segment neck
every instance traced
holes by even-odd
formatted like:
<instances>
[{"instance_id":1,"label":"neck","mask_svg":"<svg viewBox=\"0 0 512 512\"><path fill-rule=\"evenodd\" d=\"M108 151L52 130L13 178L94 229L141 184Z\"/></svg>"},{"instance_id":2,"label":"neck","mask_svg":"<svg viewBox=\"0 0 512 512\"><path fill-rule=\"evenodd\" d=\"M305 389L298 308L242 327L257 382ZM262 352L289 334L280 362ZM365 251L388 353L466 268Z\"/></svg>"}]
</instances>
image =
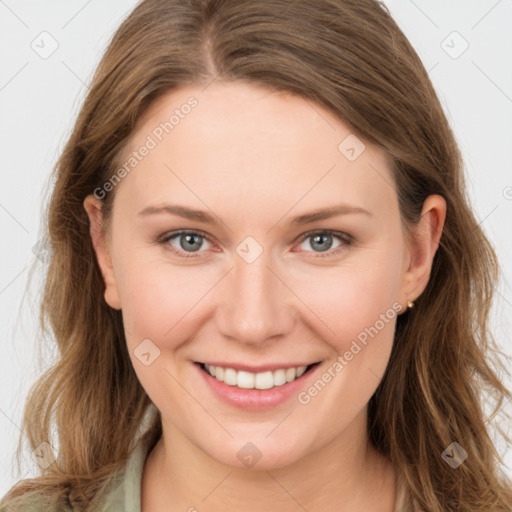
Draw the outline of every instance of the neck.
<instances>
[{"instance_id":1,"label":"neck","mask_svg":"<svg viewBox=\"0 0 512 512\"><path fill-rule=\"evenodd\" d=\"M142 481L142 512L179 511L201 512L215 510L257 512L264 510L279 510L283 512L335 510L339 512L350 512L364 510L394 511L396 478L391 463L377 452L367 441L366 430L366 409L362 414L340 435L313 452L284 467L264 469L239 469L219 463L191 442L169 423L163 422L163 435L148 457L144 469Z\"/></svg>"}]
</instances>

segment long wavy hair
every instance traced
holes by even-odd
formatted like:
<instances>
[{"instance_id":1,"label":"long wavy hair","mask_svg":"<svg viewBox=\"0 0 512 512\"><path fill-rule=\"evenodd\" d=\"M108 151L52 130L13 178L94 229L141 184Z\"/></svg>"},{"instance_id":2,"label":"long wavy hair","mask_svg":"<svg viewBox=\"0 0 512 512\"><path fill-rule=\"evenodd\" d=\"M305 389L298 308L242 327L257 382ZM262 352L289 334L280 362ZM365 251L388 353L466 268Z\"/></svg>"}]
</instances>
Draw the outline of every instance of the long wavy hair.
<instances>
[{"instance_id":1,"label":"long wavy hair","mask_svg":"<svg viewBox=\"0 0 512 512\"><path fill-rule=\"evenodd\" d=\"M454 136L423 63L382 3L371 0L144 0L131 12L114 35L96 71L73 130L52 174L54 184L47 211L47 238L52 252L45 277L40 316L41 330L57 342L58 358L32 387L25 405L23 427L32 450L56 436L59 446L57 459L37 477L18 482L0 504L12 504L31 495L88 510L116 470L124 465L141 436L154 444L162 434L160 415L136 377L127 350L121 313L108 306L103 297L105 287L92 245L83 200L115 174L119 157L138 120L158 98L185 84L206 86L214 80L242 81L303 97L333 112L361 138L383 149L391 158L402 221L409 231L419 220L425 198L438 193L447 201L447 218L427 286L410 311L398 317L389 366L368 407L368 437L375 447L391 460L407 486L406 510L412 509L413 500L425 511L511 512L512 484L500 467L504 463L489 434L496 414L511 395L495 368L505 368L488 323L499 272L499 263L469 204L463 172L463 162ZM468 458L455 470L440 455L455 440L468 452ZM115 188L102 199L106 227L110 220ZM495 406L488 417L484 407L491 398Z\"/></svg>"}]
</instances>

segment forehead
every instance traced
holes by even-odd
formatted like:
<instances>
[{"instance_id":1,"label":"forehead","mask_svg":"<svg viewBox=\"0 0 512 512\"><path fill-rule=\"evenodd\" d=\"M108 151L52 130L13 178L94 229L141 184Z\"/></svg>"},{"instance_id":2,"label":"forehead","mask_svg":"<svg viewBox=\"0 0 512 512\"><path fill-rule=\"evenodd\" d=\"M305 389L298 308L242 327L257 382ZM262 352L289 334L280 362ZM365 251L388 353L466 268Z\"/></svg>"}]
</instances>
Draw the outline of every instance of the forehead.
<instances>
[{"instance_id":1,"label":"forehead","mask_svg":"<svg viewBox=\"0 0 512 512\"><path fill-rule=\"evenodd\" d=\"M142 207L152 202L184 197L199 206L198 199L209 199L217 204L242 206L261 210L260 200L275 203L277 213L300 201L302 209L322 203L356 202L363 207L377 206L396 197L387 157L381 150L359 139L342 120L312 101L289 93L271 91L256 85L240 82L214 83L205 88L184 86L167 94L154 103L138 124L122 157L126 161L145 144L152 148L138 161L122 184L123 194L131 194L131 201Z\"/></svg>"}]
</instances>

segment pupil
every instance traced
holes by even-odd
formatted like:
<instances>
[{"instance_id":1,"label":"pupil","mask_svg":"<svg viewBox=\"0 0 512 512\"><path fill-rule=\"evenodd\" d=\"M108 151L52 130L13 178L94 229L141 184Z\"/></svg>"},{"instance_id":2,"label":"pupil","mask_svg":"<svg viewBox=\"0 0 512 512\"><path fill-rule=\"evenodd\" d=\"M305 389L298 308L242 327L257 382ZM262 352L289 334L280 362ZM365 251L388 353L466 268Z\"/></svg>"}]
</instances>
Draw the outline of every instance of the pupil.
<instances>
[{"instance_id":1,"label":"pupil","mask_svg":"<svg viewBox=\"0 0 512 512\"><path fill-rule=\"evenodd\" d=\"M187 245L189 242L190 244L190 239L194 240L192 239L196 238L197 239L201 238L193 234L185 234L181 236L181 241L186 240ZM201 244L201 242L200 241L195 243L196 247L188 247L191 248L193 250L197 250L200 248ZM191 245L194 245L193 241L192 240ZM183 248L186 248L182 245L184 244L181 244Z\"/></svg>"},{"instance_id":2,"label":"pupil","mask_svg":"<svg viewBox=\"0 0 512 512\"><path fill-rule=\"evenodd\" d=\"M332 238L328 235L328 236L320 234L321 235L315 235L313 238L313 245L316 244L318 239L328 239ZM319 245L319 249L322 251L328 250L331 247L332 243L332 239L329 243L325 244L322 245L322 244Z\"/></svg>"}]
</instances>

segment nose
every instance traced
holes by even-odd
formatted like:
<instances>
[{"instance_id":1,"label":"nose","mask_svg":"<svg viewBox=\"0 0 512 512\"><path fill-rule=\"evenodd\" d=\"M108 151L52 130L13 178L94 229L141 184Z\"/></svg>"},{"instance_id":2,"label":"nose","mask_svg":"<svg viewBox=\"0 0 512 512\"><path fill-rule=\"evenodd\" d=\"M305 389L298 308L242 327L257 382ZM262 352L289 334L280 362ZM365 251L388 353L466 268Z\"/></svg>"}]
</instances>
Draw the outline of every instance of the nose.
<instances>
[{"instance_id":1,"label":"nose","mask_svg":"<svg viewBox=\"0 0 512 512\"><path fill-rule=\"evenodd\" d=\"M290 333L294 326L296 310L294 306L295 294L285 285L285 280L271 264L268 254L265 250L255 261L248 263L238 255L234 260L234 267L224 280L221 289L217 290L218 298L216 316L218 329L222 335L247 345L259 345L268 341L273 341Z\"/></svg>"}]
</instances>

